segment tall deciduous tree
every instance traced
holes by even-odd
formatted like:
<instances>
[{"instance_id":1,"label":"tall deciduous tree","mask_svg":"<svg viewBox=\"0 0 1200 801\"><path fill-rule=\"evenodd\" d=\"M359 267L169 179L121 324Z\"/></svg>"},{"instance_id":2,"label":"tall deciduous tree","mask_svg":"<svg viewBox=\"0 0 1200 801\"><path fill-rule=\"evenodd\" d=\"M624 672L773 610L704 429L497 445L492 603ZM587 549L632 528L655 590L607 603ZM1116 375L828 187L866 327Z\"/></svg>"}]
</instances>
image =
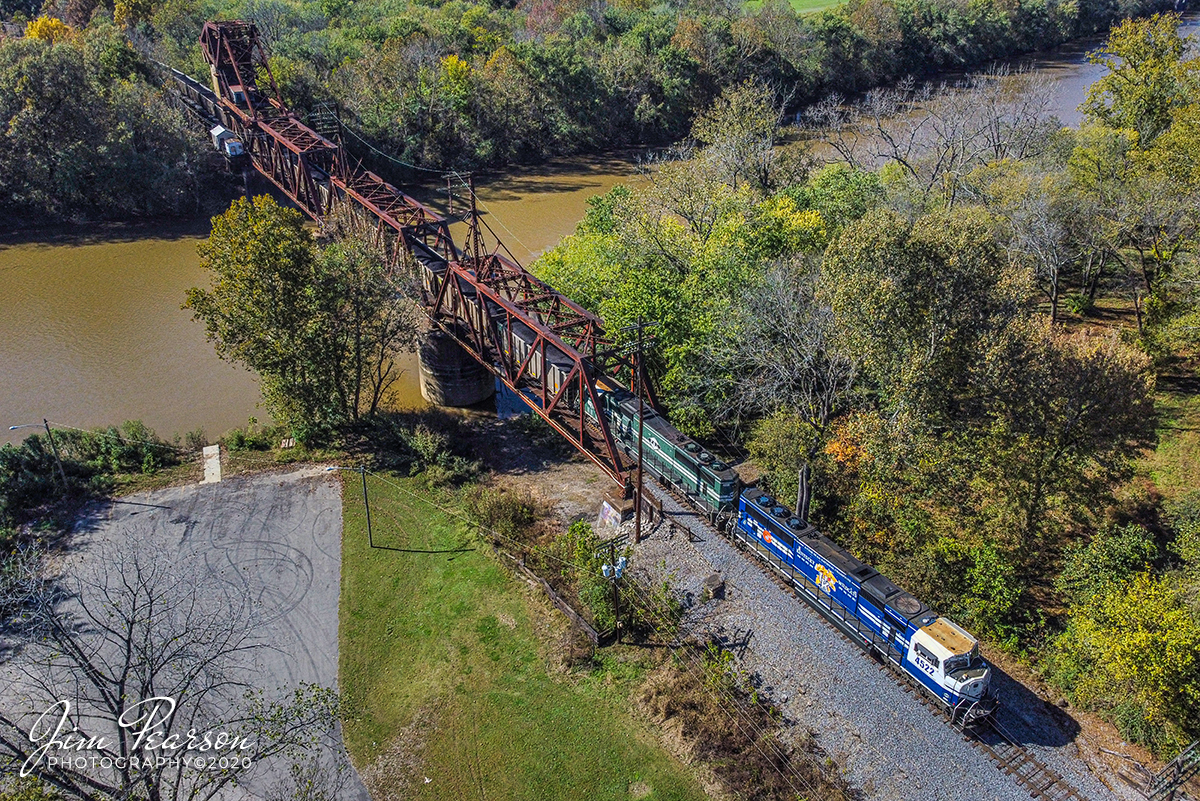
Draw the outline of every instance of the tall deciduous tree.
<instances>
[{"instance_id":1,"label":"tall deciduous tree","mask_svg":"<svg viewBox=\"0 0 1200 801\"><path fill-rule=\"evenodd\" d=\"M738 299L724 330L716 337L715 363L729 380L730 412L767 419L757 425L748 446L760 466L772 473L777 492L796 480L797 515L806 520L809 515L811 465L826 443L829 426L854 383L855 366L837 338L831 310L816 300L816 264L796 263L774 265Z\"/></svg>"},{"instance_id":2,"label":"tall deciduous tree","mask_svg":"<svg viewBox=\"0 0 1200 801\"><path fill-rule=\"evenodd\" d=\"M1033 159L1045 150L1054 126L1049 110L1053 97L1051 81L1041 76L1001 69L985 74L971 75L953 87L918 86L909 78L897 86L871 90L860 105L848 106L836 94L816 106L811 120L822 129L829 144L850 164L870 171L889 163L915 188L922 202L933 201L949 207L958 203L966 176L981 165L1006 159Z\"/></svg>"},{"instance_id":3,"label":"tall deciduous tree","mask_svg":"<svg viewBox=\"0 0 1200 801\"><path fill-rule=\"evenodd\" d=\"M1091 85L1082 109L1090 117L1111 128L1136 131L1143 146L1147 146L1170 126L1173 110L1188 103L1200 85L1200 58L1184 59L1190 40L1180 36L1178 30L1181 20L1179 14L1167 13L1140 20L1128 19L1113 29L1103 47L1089 55L1090 62L1106 67L1109 72Z\"/></svg>"},{"instance_id":4,"label":"tall deciduous tree","mask_svg":"<svg viewBox=\"0 0 1200 801\"><path fill-rule=\"evenodd\" d=\"M692 137L704 145L705 159L718 177L736 190L741 182L749 182L761 192L768 193L775 187L777 170L781 165L780 154L775 145L782 114L782 104L777 102L774 92L765 84L748 81L740 85L728 88L693 122Z\"/></svg>"},{"instance_id":5,"label":"tall deciduous tree","mask_svg":"<svg viewBox=\"0 0 1200 801\"><path fill-rule=\"evenodd\" d=\"M1020 326L987 356L988 365L977 374L984 389L980 412L977 464L1000 500L997 511L999 527L1017 536L1010 544L1031 553L1047 535L1060 533L1071 521L1088 521L1094 501L1105 497L1117 482L1127 478L1130 460L1153 439L1153 378L1148 358L1115 340L1081 334L1067 335L1036 323Z\"/></svg>"},{"instance_id":6,"label":"tall deciduous tree","mask_svg":"<svg viewBox=\"0 0 1200 801\"><path fill-rule=\"evenodd\" d=\"M214 275L211 289L189 289L185 306L193 310L223 359L244 365L259 375L267 408L276 419L291 425L303 436L374 413L397 375L392 359L400 350L413 348L418 330L418 312L408 299L408 282L388 273L381 255L355 236L318 249L298 212L281 207L266 195L249 200L239 198L228 211L214 219L211 238L200 246L203 265Z\"/></svg>"},{"instance_id":7,"label":"tall deciduous tree","mask_svg":"<svg viewBox=\"0 0 1200 801\"><path fill-rule=\"evenodd\" d=\"M247 774L253 763L309 749L332 731L337 715L336 693L319 688L255 688L245 678L254 675L254 655L267 646L258 636L262 623L246 589L206 569L203 554L169 552L129 541L104 554L104 562L77 568L60 579L47 578L38 559L28 558L7 567L0 589L0 609L17 610L16 624L7 629L5 645L17 649L6 665L8 684L6 702L0 714L0 769L5 774L32 774L67 798L88 801L119 798L152 801L200 801L215 798ZM62 731L89 744L81 749L66 749L76 760L65 760L63 750L48 746L50 733L64 720ZM164 747L167 742L199 746L208 731L210 746L205 752ZM212 748L220 731L226 733L226 746ZM207 765L208 757L225 758L225 764Z\"/></svg>"},{"instance_id":8,"label":"tall deciduous tree","mask_svg":"<svg viewBox=\"0 0 1200 801\"><path fill-rule=\"evenodd\" d=\"M841 338L885 408L893 412L906 408L927 417L933 425L945 424L972 391L968 383L986 341L1018 315L1028 294L1026 285L1010 271L983 215L976 210L932 213L911 222L893 212L880 209L847 228L828 248L822 267L819 296L831 309Z\"/></svg>"}]
</instances>

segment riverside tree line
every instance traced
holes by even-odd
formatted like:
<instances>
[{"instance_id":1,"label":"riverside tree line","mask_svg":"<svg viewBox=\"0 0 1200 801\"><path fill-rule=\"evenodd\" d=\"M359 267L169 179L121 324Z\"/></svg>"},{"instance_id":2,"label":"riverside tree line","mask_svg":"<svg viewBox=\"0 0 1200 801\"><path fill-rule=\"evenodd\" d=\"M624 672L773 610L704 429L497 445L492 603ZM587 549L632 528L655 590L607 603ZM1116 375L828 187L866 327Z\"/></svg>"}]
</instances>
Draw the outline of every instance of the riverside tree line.
<instances>
[{"instance_id":1,"label":"riverside tree line","mask_svg":"<svg viewBox=\"0 0 1200 801\"><path fill-rule=\"evenodd\" d=\"M812 13L801 13L779 0L747 6L739 0L715 0L654 4L640 0L535 2L526 0L376 2L367 0L0 0L0 89L0 213L21 217L114 217L190 213L214 202L213 172L219 167L196 132L164 102L151 60L182 68L206 84L209 76L196 40L207 19L241 18L255 20L270 50L272 71L289 106L301 111L336 106L347 124L402 161L427 167L459 169L625 146L671 142L687 134L693 117L728 87L750 80L776 87L789 111L834 93L854 93L915 74L965 67L1104 31L1113 21L1170 7L1168 0L1100 0L1086 3L923 0L856 0ZM350 136L351 151L384 172L396 167Z\"/></svg>"},{"instance_id":2,"label":"riverside tree line","mask_svg":"<svg viewBox=\"0 0 1200 801\"><path fill-rule=\"evenodd\" d=\"M766 86L750 83L728 91L693 125L693 146L647 172L645 184L595 198L576 232L533 265L538 274L602 315L613 332L639 317L661 321L653 363L661 395L675 424L714 443L743 443L775 495L795 500L823 530L916 595L1031 663L1075 704L1104 713L1127 736L1167 756L1200 735L1200 491L1164 496L1135 462L1156 440L1155 384L1159 374L1190 374L1200 338L1200 65L1169 15L1118 26L1095 59L1108 68L1085 102L1082 127L1065 130L1045 114L1047 87L1029 77L1003 73L979 76L950 91L923 93L904 87L876 91L854 108L831 102L814 114L829 164L812 169L774 142L778 100Z\"/></svg>"}]
</instances>

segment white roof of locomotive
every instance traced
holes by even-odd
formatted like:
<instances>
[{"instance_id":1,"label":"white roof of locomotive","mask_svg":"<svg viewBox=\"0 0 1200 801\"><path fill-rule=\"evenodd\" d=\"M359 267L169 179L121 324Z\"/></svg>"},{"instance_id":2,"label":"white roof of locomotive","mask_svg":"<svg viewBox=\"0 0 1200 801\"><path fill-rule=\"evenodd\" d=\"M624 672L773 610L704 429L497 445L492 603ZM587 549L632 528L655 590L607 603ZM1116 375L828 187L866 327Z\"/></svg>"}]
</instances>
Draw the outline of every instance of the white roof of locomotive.
<instances>
[{"instance_id":1,"label":"white roof of locomotive","mask_svg":"<svg viewBox=\"0 0 1200 801\"><path fill-rule=\"evenodd\" d=\"M921 638L922 644L929 648L941 661L949 657L970 653L977 645L977 639L948 618L940 617L933 622L919 629L919 633L927 635Z\"/></svg>"}]
</instances>

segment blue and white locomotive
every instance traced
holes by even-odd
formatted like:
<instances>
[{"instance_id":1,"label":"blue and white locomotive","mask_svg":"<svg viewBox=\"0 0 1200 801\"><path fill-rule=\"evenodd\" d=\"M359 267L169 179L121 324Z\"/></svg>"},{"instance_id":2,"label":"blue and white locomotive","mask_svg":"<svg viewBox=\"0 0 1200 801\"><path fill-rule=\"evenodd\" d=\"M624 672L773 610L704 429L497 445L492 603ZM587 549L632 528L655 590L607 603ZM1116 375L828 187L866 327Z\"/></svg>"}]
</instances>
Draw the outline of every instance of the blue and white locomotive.
<instances>
[{"instance_id":1,"label":"blue and white locomotive","mask_svg":"<svg viewBox=\"0 0 1200 801\"><path fill-rule=\"evenodd\" d=\"M769 496L741 485L734 470L706 452L698 443L680 432L650 407L644 408L644 469L658 480L679 490L694 506L712 517L734 515L729 530L793 585L805 599L847 635L882 658L950 712L953 720L968 723L991 714L998 702L990 684L991 670L980 654L977 639L948 618L942 617L789 511ZM601 409L620 448L632 458L637 452L637 403L634 395L621 387L598 381ZM595 420L595 410L585 402L586 417Z\"/></svg>"},{"instance_id":2,"label":"blue and white locomotive","mask_svg":"<svg viewBox=\"0 0 1200 801\"><path fill-rule=\"evenodd\" d=\"M808 601L850 637L888 661L926 693L949 709L953 720L968 723L992 713L998 699L990 686L991 668L979 654L978 640L954 622L933 612L926 605L828 539L808 523L793 516L769 496L745 488L740 494L733 532L796 587Z\"/></svg>"}]
</instances>

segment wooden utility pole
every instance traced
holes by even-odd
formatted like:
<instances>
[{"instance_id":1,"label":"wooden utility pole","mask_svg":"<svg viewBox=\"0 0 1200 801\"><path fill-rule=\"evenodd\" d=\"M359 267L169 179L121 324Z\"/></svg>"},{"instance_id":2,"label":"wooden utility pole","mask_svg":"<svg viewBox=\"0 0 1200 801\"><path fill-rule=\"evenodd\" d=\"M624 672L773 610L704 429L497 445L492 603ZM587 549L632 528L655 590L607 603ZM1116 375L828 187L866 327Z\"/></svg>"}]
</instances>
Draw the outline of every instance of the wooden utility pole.
<instances>
[{"instance_id":1,"label":"wooden utility pole","mask_svg":"<svg viewBox=\"0 0 1200 801\"><path fill-rule=\"evenodd\" d=\"M644 418L643 394L644 388L643 351L644 346L643 339L644 324L639 314L636 367L637 373L638 419L638 456L635 503L635 523L634 544L639 543L641 538L642 497L643 493L643 464L644 452L643 448Z\"/></svg>"},{"instance_id":2,"label":"wooden utility pole","mask_svg":"<svg viewBox=\"0 0 1200 801\"><path fill-rule=\"evenodd\" d=\"M52 451L63 487L65 493L67 489L67 481L65 473L53 435L47 419L44 418L43 422Z\"/></svg>"},{"instance_id":3,"label":"wooden utility pole","mask_svg":"<svg viewBox=\"0 0 1200 801\"><path fill-rule=\"evenodd\" d=\"M366 521L368 531L369 547L374 548L371 520L366 478L367 472L365 464L358 469L361 475Z\"/></svg>"},{"instance_id":4,"label":"wooden utility pole","mask_svg":"<svg viewBox=\"0 0 1200 801\"><path fill-rule=\"evenodd\" d=\"M635 496L635 521L634 544L639 543L641 538L642 497L643 493L644 427L644 399L645 389L644 351L648 343L644 335L647 328L658 324L654 322L647 322L639 315L637 323L621 330L636 329L637 337L635 348L634 373L633 385L638 399L638 445Z\"/></svg>"}]
</instances>

